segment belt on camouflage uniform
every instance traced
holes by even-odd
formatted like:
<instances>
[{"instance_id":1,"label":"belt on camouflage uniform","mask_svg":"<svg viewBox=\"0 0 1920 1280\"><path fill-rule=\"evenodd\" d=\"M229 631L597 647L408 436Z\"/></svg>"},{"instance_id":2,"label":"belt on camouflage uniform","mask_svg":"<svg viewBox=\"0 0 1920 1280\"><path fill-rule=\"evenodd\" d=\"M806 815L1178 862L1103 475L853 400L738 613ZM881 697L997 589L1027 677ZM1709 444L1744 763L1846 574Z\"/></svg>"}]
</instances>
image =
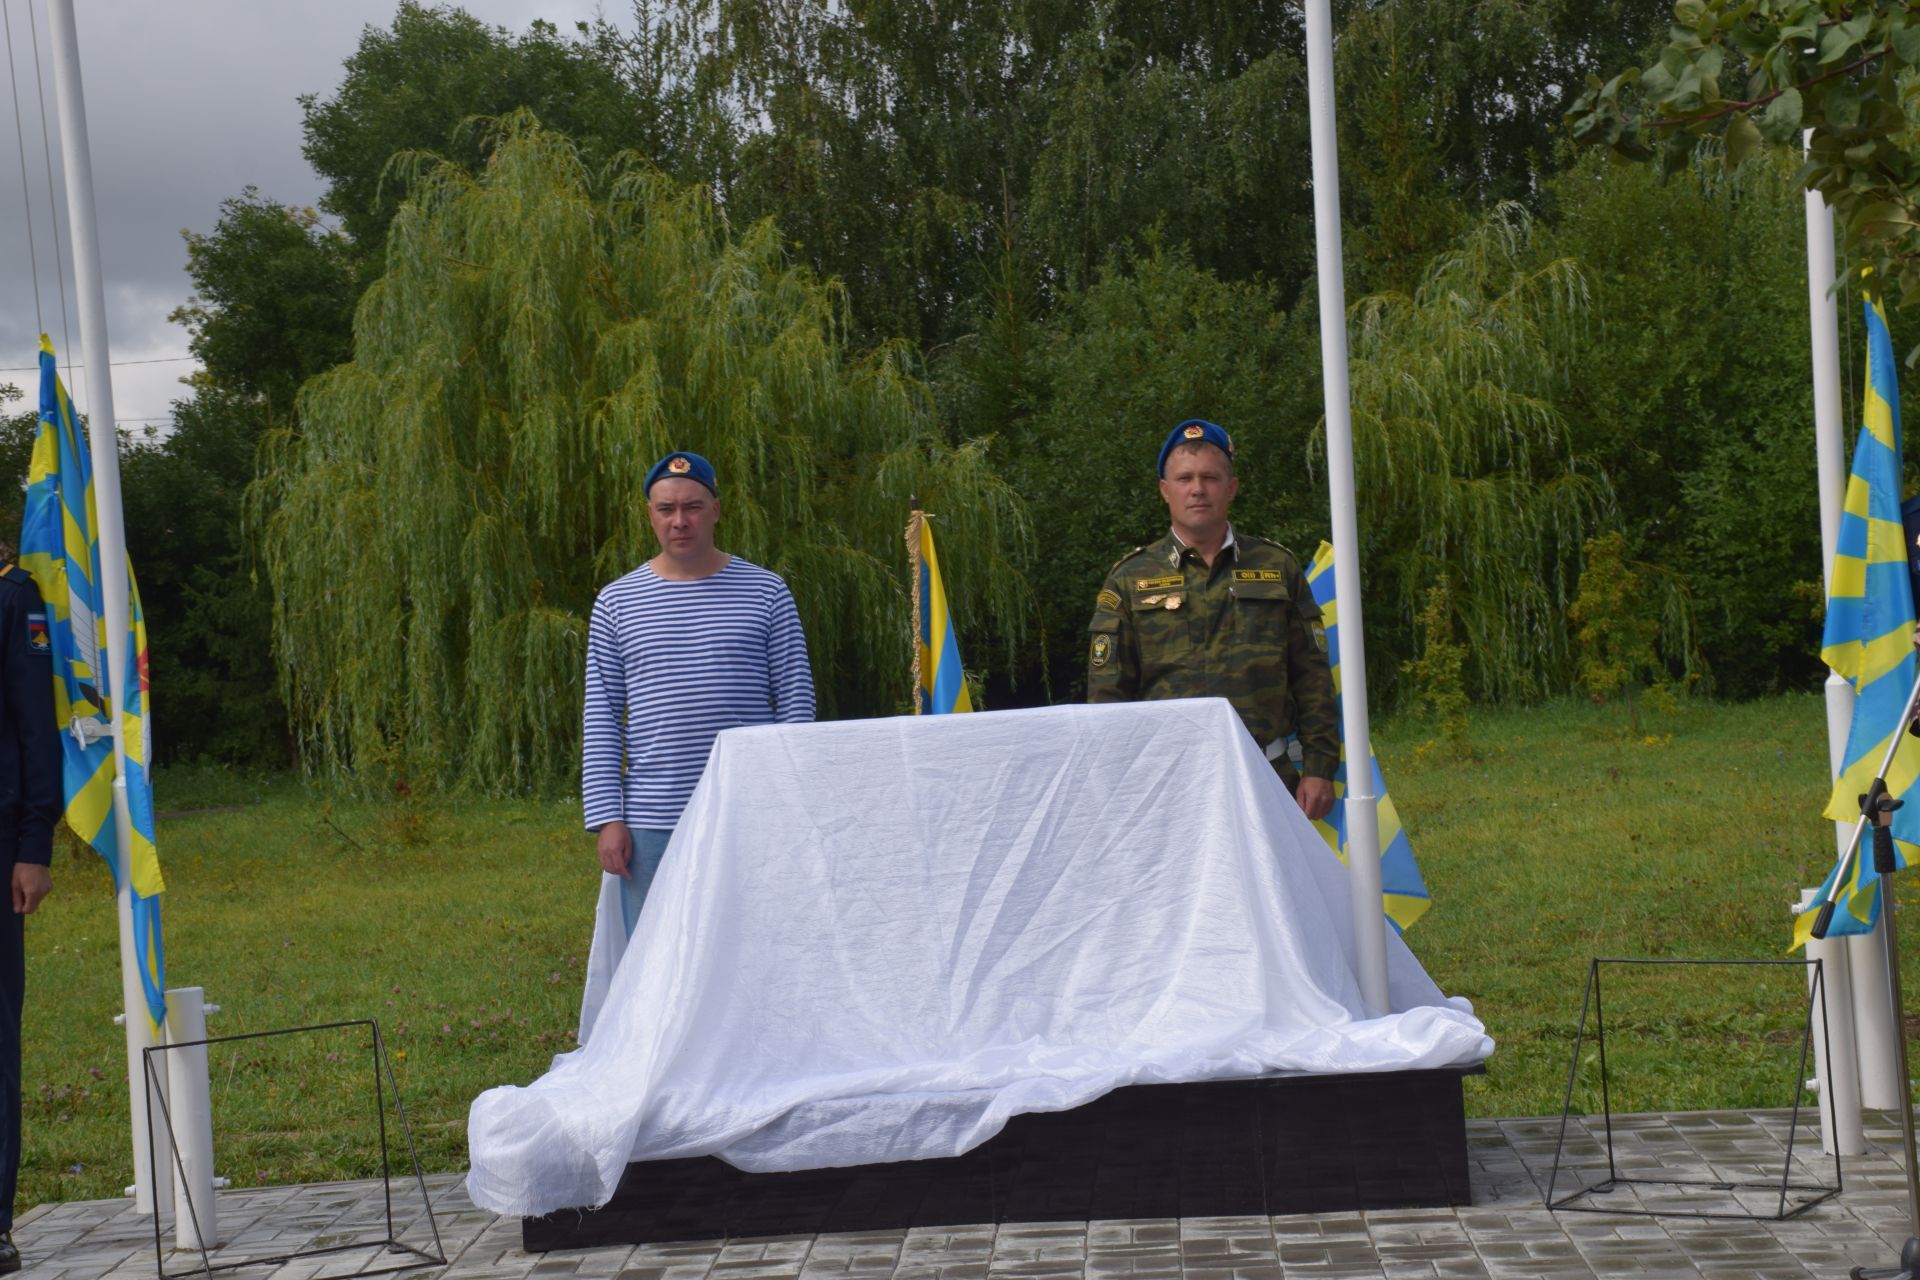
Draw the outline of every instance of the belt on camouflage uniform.
<instances>
[{"instance_id":1,"label":"belt on camouflage uniform","mask_svg":"<svg viewBox=\"0 0 1920 1280\"><path fill-rule=\"evenodd\" d=\"M1275 762L1283 755L1289 756L1291 762L1298 770L1303 764L1302 753L1298 750L1299 740L1297 735L1286 735L1271 742L1264 747L1263 753L1270 762Z\"/></svg>"}]
</instances>

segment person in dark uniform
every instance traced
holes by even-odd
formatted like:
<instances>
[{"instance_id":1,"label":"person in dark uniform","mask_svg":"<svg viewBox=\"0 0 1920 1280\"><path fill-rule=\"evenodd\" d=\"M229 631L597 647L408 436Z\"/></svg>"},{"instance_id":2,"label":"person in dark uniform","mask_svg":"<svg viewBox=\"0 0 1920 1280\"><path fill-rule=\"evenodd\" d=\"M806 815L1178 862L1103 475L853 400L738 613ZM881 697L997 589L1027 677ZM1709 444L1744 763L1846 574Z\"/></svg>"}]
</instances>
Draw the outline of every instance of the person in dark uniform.
<instances>
[{"instance_id":1,"label":"person in dark uniform","mask_svg":"<svg viewBox=\"0 0 1920 1280\"><path fill-rule=\"evenodd\" d=\"M62 810L61 751L54 713L49 618L32 576L10 562L0 569L0 865L5 867L11 902L0 913L0 1275L20 1270L21 1257L11 1238L13 1207L20 1156L21 1112L21 1017L25 975L24 922L50 891L51 834Z\"/></svg>"},{"instance_id":2,"label":"person in dark uniform","mask_svg":"<svg viewBox=\"0 0 1920 1280\"><path fill-rule=\"evenodd\" d=\"M1088 699L1091 703L1206 696L1228 698L1308 818L1321 819L1331 810L1340 746L1337 706L1321 615L1296 556L1276 542L1235 531L1227 516L1237 489L1231 437L1216 424L1193 418L1175 427L1159 451L1159 488L1172 522L1168 536L1131 552L1108 571L1089 626ZM1297 770L1286 751L1290 738L1298 738L1303 757Z\"/></svg>"}]
</instances>

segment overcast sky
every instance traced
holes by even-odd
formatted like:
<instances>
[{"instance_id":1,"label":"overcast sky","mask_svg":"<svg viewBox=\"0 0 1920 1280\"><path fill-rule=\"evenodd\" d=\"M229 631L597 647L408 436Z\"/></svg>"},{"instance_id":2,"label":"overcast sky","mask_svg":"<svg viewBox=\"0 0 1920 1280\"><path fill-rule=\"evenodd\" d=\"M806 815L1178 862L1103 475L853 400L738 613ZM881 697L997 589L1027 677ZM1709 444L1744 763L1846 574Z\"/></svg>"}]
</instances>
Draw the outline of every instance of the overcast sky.
<instances>
[{"instance_id":1,"label":"overcast sky","mask_svg":"<svg viewBox=\"0 0 1920 1280\"><path fill-rule=\"evenodd\" d=\"M109 317L115 416L124 426L164 420L189 371L185 331L166 318L190 293L181 230L210 231L222 200L250 184L282 203L314 204L322 186L301 155L300 93L333 94L364 27L390 25L398 0L75 0ZM51 116L54 96L45 0L2 0L12 49L10 92L0 102L0 329L0 378L33 395L38 332L50 332L64 364L80 359L69 250L64 259L70 343L64 343L51 220L57 206L63 245L67 236L58 121L46 119L56 205L50 205L41 95ZM547 18L565 31L603 11L624 24L627 4L592 0L469 0L459 6L482 20L520 33L535 18ZM67 379L77 407L87 413L83 373ZM24 192L17 136L25 140ZM38 320L32 266L38 265Z\"/></svg>"}]
</instances>

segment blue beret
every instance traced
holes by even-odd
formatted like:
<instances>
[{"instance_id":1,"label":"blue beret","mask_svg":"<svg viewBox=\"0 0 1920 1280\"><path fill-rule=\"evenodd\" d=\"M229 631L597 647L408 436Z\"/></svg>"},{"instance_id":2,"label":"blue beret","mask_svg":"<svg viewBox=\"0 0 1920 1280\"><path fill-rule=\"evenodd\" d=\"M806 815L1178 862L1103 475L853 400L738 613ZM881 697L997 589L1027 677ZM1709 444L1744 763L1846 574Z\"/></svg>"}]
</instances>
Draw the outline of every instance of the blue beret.
<instances>
[{"instance_id":1,"label":"blue beret","mask_svg":"<svg viewBox=\"0 0 1920 1280\"><path fill-rule=\"evenodd\" d=\"M713 467L704 457L690 452L676 451L665 456L652 467L646 476L643 488L643 498L649 495L651 489L657 480L664 478L685 478L697 481L717 497L717 485Z\"/></svg>"},{"instance_id":2,"label":"blue beret","mask_svg":"<svg viewBox=\"0 0 1920 1280\"><path fill-rule=\"evenodd\" d=\"M1163 478L1166 460L1172 450L1178 445L1185 443L1205 443L1217 446L1231 461L1234 451L1230 435L1222 428L1210 422L1197 418L1183 421L1169 433L1159 453L1157 467L1158 474Z\"/></svg>"}]
</instances>

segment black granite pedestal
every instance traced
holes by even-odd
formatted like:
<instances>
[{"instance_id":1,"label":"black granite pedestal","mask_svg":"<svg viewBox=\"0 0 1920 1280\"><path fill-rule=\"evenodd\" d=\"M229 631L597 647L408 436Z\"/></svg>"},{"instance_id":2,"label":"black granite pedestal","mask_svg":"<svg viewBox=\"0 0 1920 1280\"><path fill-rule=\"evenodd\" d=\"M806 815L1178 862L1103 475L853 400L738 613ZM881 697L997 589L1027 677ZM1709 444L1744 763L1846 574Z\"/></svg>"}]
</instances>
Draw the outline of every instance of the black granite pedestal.
<instances>
[{"instance_id":1,"label":"black granite pedestal","mask_svg":"<svg viewBox=\"0 0 1920 1280\"><path fill-rule=\"evenodd\" d=\"M1015 1116L995 1138L960 1157L778 1173L746 1173L714 1157L632 1163L607 1206L522 1219L527 1250L968 1224L1281 1214L1470 1204L1462 1079L1482 1067L1423 1071L1295 1076L1124 1087L1071 1111Z\"/></svg>"}]
</instances>

